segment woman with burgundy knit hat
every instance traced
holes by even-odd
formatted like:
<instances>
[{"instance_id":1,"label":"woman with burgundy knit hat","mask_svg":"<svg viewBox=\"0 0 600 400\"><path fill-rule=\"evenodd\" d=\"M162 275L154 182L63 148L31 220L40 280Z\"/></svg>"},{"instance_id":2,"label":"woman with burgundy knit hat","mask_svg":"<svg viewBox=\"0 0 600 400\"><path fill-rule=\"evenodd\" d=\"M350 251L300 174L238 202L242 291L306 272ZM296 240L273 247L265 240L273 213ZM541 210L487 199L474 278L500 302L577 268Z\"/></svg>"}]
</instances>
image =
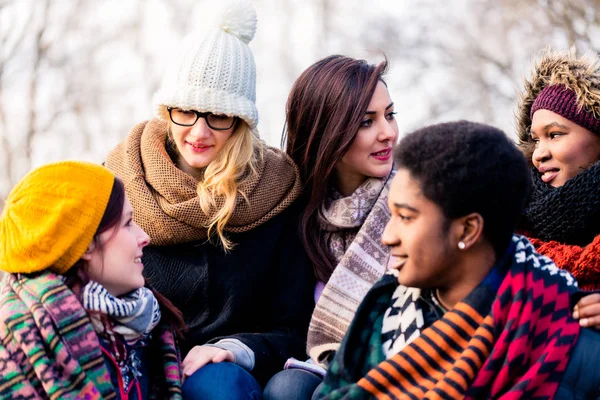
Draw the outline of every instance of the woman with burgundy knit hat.
<instances>
[{"instance_id":1,"label":"woman with burgundy knit hat","mask_svg":"<svg viewBox=\"0 0 600 400\"><path fill-rule=\"evenodd\" d=\"M525 89L521 96L517 112L517 127L520 147L530 162L532 174L533 190L519 228L528 235L538 252L553 259L558 266L571 272L583 289L600 290L600 150L600 59L596 53L591 52L578 59L573 51L552 51L548 50L536 65L531 78L525 82ZM584 306L598 300L595 294L584 299L578 309L582 325L598 325L600 319L584 318L600 313L592 310L598 305Z\"/></svg>"},{"instance_id":2,"label":"woman with burgundy knit hat","mask_svg":"<svg viewBox=\"0 0 600 400\"><path fill-rule=\"evenodd\" d=\"M291 357L304 357L307 328L314 303L312 296L314 280L308 258L298 235L298 206L295 202L301 191L301 182L298 169L290 157L278 149L267 147L258 136L258 115L256 107L256 68L249 44L256 31L256 12L247 1L219 4L218 14L205 13L199 30L188 35L179 44L179 52L170 59L161 85L154 97L157 118L138 124L107 158L106 166L123 180L134 210L134 218L153 240L144 253L145 274L151 284L174 303L183 313L187 326L182 349L184 353L183 372L186 378L182 390L185 398L228 399L257 399L262 397L262 385Z\"/></svg>"},{"instance_id":3,"label":"woman with burgundy knit hat","mask_svg":"<svg viewBox=\"0 0 600 400\"><path fill-rule=\"evenodd\" d=\"M7 274L0 285L0 398L23 399L181 399L181 367L173 329L181 329L183 322L181 315L163 296L146 287L142 271L144 267L140 259L150 238L132 219L131 206L126 196L123 183L104 167L86 162L65 161L41 166L30 173L10 192L0 219L0 269Z\"/></svg>"}]
</instances>

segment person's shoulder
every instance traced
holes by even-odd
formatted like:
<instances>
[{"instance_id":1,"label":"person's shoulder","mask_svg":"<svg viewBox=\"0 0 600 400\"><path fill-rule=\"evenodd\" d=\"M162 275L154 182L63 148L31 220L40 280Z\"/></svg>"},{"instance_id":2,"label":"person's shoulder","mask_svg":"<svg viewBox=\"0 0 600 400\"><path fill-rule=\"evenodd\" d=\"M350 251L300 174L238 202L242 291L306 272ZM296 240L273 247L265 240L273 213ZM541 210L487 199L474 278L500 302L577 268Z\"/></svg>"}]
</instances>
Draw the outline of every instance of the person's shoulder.
<instances>
[{"instance_id":1,"label":"person's shoulder","mask_svg":"<svg viewBox=\"0 0 600 400\"><path fill-rule=\"evenodd\" d=\"M564 289L572 293L577 291L577 284L575 279L571 273L567 270L559 267L548 253L540 251L540 249L535 247L531 240L524 236L515 234L512 239L513 243L510 248L515 250L510 250L510 255L513 263L527 265L527 268L538 277L542 277L549 282L555 281Z\"/></svg>"},{"instance_id":2,"label":"person's shoulder","mask_svg":"<svg viewBox=\"0 0 600 400\"><path fill-rule=\"evenodd\" d=\"M0 282L0 323L4 322L7 316L11 315L10 306L9 308L10 299L15 296L13 291L10 285L9 280L15 278L10 274L5 272Z\"/></svg>"},{"instance_id":3,"label":"person's shoulder","mask_svg":"<svg viewBox=\"0 0 600 400\"><path fill-rule=\"evenodd\" d=\"M574 347L559 387L557 394L557 398L580 398L576 396L583 394L585 398L596 398L600 397L600 369L596 368L600 360L600 332L586 328L582 328L579 335L577 342Z\"/></svg>"},{"instance_id":4,"label":"person's shoulder","mask_svg":"<svg viewBox=\"0 0 600 400\"><path fill-rule=\"evenodd\" d=\"M295 163L287 153L280 149L274 147L268 146L264 146L263 151L263 157L266 164L265 167L278 172L283 173L292 173L295 175L299 175L298 168Z\"/></svg>"},{"instance_id":5,"label":"person's shoulder","mask_svg":"<svg viewBox=\"0 0 600 400\"><path fill-rule=\"evenodd\" d=\"M290 222L294 223L298 222L305 207L305 202L301 198L297 198L288 206L286 208L280 215L282 221Z\"/></svg>"},{"instance_id":6,"label":"person's shoulder","mask_svg":"<svg viewBox=\"0 0 600 400\"><path fill-rule=\"evenodd\" d=\"M153 119L144 120L140 122L136 123L132 129L132 131L137 130L141 130L143 131L146 127L159 129L166 130L168 129L168 122L162 119L158 118L151 118Z\"/></svg>"},{"instance_id":7,"label":"person's shoulder","mask_svg":"<svg viewBox=\"0 0 600 400\"><path fill-rule=\"evenodd\" d=\"M26 292L28 296L42 302L47 301L54 296L48 296L48 293L58 294L62 302L75 302L80 307L79 301L73 296L73 292L64 284L64 279L61 275L45 269L45 271L28 274L22 274L18 275L5 273L0 284L0 321L5 324L8 319L12 319L20 316L24 313L29 313L28 305L21 296L22 291Z\"/></svg>"},{"instance_id":8,"label":"person's shoulder","mask_svg":"<svg viewBox=\"0 0 600 400\"><path fill-rule=\"evenodd\" d=\"M142 134L146 129L150 129L167 130L168 128L167 122L157 118L145 120L134 124L127 134L123 139L117 146L116 148L126 146L128 142L130 142L133 140L138 141Z\"/></svg>"},{"instance_id":9,"label":"person's shoulder","mask_svg":"<svg viewBox=\"0 0 600 400\"><path fill-rule=\"evenodd\" d=\"M241 233L235 234L238 239L253 236L275 235L279 237L271 237L270 240L280 239L284 240L283 236L287 237L288 233L294 232L295 234L299 231L301 214L303 208L297 199L281 210L282 211L274 215L263 223L251 229Z\"/></svg>"}]
</instances>

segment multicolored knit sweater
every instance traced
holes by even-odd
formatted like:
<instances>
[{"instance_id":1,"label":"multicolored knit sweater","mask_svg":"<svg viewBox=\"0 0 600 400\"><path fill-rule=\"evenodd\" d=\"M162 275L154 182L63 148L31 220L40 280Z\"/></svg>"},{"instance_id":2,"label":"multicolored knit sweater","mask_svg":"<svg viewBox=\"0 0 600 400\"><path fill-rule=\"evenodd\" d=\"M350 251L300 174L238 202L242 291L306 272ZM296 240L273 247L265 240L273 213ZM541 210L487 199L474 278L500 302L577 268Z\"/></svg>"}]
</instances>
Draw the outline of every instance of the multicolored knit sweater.
<instances>
[{"instance_id":1,"label":"multicolored knit sweater","mask_svg":"<svg viewBox=\"0 0 600 400\"><path fill-rule=\"evenodd\" d=\"M548 258L537 254L530 243L522 236L514 236L514 251L509 255L506 275L498 289L485 280L463 300L427 328L416 318L419 294L407 296L397 329L404 331L411 325L419 326L420 332L409 339L401 350L386 360L382 344L384 314L391 304L392 296L399 286L394 275L385 275L372 289L363 302L329 370L318 398L335 399L389 399L496 398L508 399L529 398L552 399L558 388L581 329L571 315L571 295L577 293L576 283L572 276L559 268ZM407 287L407 292L420 290Z\"/></svg>"},{"instance_id":2,"label":"multicolored knit sweater","mask_svg":"<svg viewBox=\"0 0 600 400\"><path fill-rule=\"evenodd\" d=\"M117 397L104 361L99 340L83 307L73 292L65 286L61 277L49 271L35 275L7 275L0 285L0 398L44 399L113 399ZM181 399L179 357L172 332L166 329L157 327L152 334L153 338L148 345L153 349L147 353L156 356L152 361L156 365L163 365L162 371L156 371L158 375L149 380L155 385L150 390L151 398L164 399Z\"/></svg>"}]
</instances>

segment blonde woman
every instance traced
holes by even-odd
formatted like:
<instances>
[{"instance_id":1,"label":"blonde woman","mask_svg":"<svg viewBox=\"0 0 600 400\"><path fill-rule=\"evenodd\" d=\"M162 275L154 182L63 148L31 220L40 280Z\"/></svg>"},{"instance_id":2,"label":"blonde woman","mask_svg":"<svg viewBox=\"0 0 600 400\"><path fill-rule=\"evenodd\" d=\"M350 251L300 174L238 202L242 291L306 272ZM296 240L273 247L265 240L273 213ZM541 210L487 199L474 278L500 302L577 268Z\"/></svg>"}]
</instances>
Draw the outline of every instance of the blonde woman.
<instances>
[{"instance_id":1,"label":"blonde woman","mask_svg":"<svg viewBox=\"0 0 600 400\"><path fill-rule=\"evenodd\" d=\"M294 203L300 192L299 171L290 158L280 151L265 146L258 136L255 100L255 63L248 45L256 30L256 13L248 3L240 2L224 6L214 20L206 19L201 31L190 34L181 42L179 54L170 61L161 86L154 98L159 118L136 125L125 140L109 156L105 165L123 179L134 209L134 218L152 239L144 254L145 274L151 284L182 310L188 329L183 347L184 398L234 399L262 398L261 385L282 366L288 357L303 357L305 347L305 337L313 305L312 292L314 280L311 267L298 235L298 210Z\"/></svg>"}]
</instances>

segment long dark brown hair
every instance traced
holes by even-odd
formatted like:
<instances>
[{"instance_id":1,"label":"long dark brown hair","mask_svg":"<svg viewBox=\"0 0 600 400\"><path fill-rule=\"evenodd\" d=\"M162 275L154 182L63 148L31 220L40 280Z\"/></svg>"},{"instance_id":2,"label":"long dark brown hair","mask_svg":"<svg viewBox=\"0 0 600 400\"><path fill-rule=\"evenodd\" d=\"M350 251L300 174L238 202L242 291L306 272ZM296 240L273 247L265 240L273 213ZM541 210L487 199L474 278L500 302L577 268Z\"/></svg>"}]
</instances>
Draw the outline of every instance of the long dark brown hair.
<instances>
[{"instance_id":1,"label":"long dark brown hair","mask_svg":"<svg viewBox=\"0 0 600 400\"><path fill-rule=\"evenodd\" d=\"M387 70L387 60L373 66L365 61L338 55L333 55L320 60L304 71L294 84L288 99L286 109L286 131L283 139L286 143L286 151L299 167L304 186L303 197L305 207L301 219L300 234L313 265L316 278L327 283L335 267L335 260L328 247L318 219L318 212L326 196L327 188L330 184L335 165L340 161L355 139L377 85Z\"/></svg>"},{"instance_id":2,"label":"long dark brown hair","mask_svg":"<svg viewBox=\"0 0 600 400\"><path fill-rule=\"evenodd\" d=\"M99 240L100 235L116 226L120 223L124 209L125 195L125 190L123 182L118 178L115 177L113 187L103 216L95 234L93 240L96 246L102 248L102 244ZM161 308L162 320L166 322L179 333L185 329L185 323L181 311L174 306L173 303L164 296L150 287ZM67 279L65 284L78 296L80 296L82 288L89 282L89 278L85 270L83 261L81 258L65 275Z\"/></svg>"}]
</instances>

